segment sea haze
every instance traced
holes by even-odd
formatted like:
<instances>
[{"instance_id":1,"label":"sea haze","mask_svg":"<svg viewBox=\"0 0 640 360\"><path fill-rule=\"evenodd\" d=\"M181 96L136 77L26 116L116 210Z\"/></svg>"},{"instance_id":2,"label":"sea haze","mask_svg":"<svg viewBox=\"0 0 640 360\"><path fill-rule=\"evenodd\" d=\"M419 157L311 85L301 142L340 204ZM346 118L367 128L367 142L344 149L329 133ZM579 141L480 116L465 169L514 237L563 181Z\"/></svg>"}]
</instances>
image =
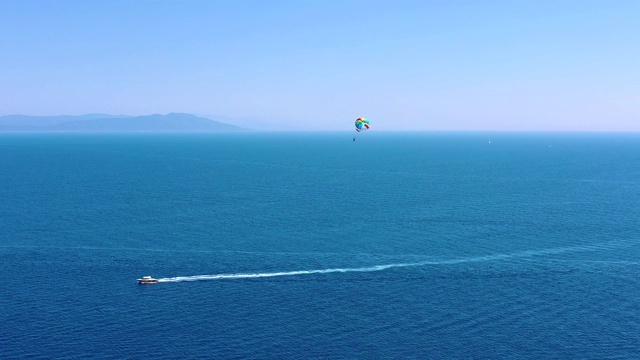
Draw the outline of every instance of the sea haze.
<instances>
[{"instance_id":1,"label":"sea haze","mask_svg":"<svg viewBox=\"0 0 640 360\"><path fill-rule=\"evenodd\" d=\"M0 134L0 358L131 359L213 358L236 359L368 359L387 358L446 359L454 358L637 359L640 355L640 134L376 133L360 133L354 143L352 133L102 134ZM155 285L138 285L135 280L146 274L162 280Z\"/></svg>"}]
</instances>

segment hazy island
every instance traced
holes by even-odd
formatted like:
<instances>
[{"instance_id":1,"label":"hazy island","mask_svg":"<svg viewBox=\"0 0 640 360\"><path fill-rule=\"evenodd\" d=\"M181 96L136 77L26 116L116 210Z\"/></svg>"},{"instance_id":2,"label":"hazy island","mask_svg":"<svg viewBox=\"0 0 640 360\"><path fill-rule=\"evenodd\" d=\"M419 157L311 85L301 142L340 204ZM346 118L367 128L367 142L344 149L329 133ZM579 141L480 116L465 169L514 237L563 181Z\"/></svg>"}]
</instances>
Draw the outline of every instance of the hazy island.
<instances>
[{"instance_id":1,"label":"hazy island","mask_svg":"<svg viewBox=\"0 0 640 360\"><path fill-rule=\"evenodd\" d=\"M244 131L248 129L202 117L184 113L170 113L165 115L157 114L142 116L113 115L101 114L46 116L9 115L0 117L0 132L227 132Z\"/></svg>"}]
</instances>

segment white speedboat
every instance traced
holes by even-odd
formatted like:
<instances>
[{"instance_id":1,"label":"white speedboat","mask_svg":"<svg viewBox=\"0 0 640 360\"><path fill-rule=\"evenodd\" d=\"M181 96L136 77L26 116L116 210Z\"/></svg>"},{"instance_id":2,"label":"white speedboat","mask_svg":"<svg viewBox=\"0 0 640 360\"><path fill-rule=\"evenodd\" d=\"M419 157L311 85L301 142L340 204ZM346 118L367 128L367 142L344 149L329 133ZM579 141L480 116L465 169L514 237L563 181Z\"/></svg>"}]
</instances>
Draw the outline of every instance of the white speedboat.
<instances>
[{"instance_id":1,"label":"white speedboat","mask_svg":"<svg viewBox=\"0 0 640 360\"><path fill-rule=\"evenodd\" d=\"M145 276L137 280L139 284L149 284L156 283L160 280L150 277L152 276Z\"/></svg>"}]
</instances>

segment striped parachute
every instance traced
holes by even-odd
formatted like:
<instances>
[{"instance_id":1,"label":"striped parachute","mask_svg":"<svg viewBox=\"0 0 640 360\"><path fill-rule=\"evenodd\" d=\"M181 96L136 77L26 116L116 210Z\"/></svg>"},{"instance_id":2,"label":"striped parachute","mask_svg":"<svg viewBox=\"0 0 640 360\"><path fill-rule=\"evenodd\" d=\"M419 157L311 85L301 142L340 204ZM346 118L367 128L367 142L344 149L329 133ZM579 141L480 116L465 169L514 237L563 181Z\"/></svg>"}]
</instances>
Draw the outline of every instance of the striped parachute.
<instances>
[{"instance_id":1,"label":"striped parachute","mask_svg":"<svg viewBox=\"0 0 640 360\"><path fill-rule=\"evenodd\" d=\"M355 122L355 129L357 132L361 132L369 129L370 128L370 124L368 120L365 118L357 118Z\"/></svg>"}]
</instances>

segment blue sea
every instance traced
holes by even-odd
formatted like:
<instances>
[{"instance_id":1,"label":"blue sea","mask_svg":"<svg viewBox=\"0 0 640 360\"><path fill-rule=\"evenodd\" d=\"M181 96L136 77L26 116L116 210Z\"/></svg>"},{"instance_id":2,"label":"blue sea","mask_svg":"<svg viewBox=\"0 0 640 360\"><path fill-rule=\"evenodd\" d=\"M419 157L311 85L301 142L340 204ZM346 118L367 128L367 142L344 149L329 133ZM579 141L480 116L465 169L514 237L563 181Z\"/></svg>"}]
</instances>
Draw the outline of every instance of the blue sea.
<instances>
[{"instance_id":1,"label":"blue sea","mask_svg":"<svg viewBox=\"0 0 640 360\"><path fill-rule=\"evenodd\" d=\"M354 136L350 133L143 134L0 134L0 359L639 359L640 355L640 134L536 133L377 133L373 131ZM147 274L161 280L158 284L138 285L136 279Z\"/></svg>"}]
</instances>

